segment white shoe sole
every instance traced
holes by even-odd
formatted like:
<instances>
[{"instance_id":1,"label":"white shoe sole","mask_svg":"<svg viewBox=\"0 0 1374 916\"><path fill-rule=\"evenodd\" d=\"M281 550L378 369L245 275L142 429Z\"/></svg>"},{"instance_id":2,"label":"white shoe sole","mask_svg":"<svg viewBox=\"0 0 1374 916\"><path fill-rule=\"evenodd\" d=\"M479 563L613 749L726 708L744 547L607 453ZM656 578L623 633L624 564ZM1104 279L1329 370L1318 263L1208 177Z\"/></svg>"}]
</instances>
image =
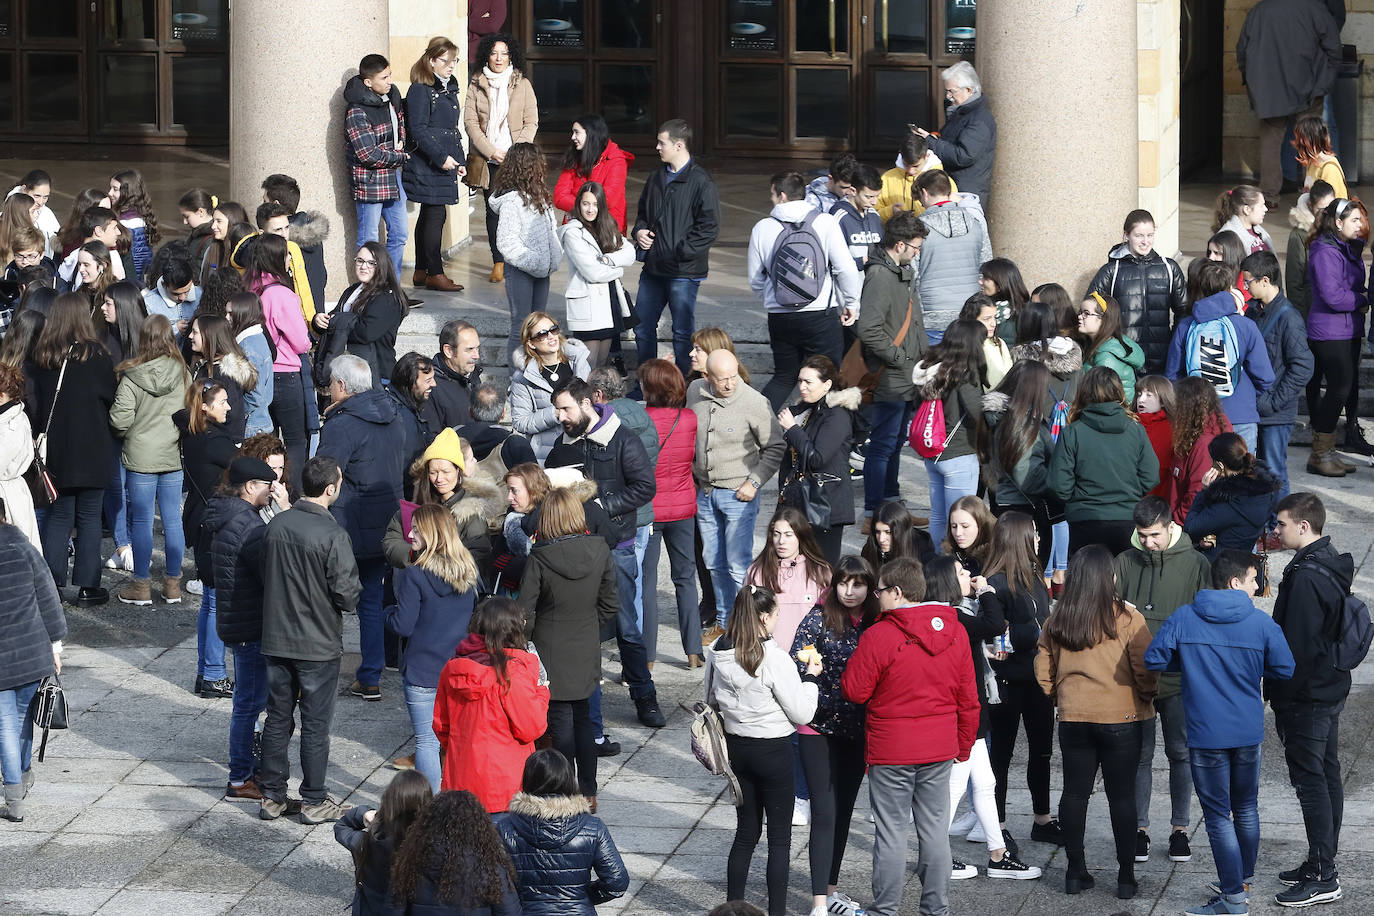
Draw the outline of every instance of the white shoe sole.
<instances>
[{"instance_id":1,"label":"white shoe sole","mask_svg":"<svg viewBox=\"0 0 1374 916\"><path fill-rule=\"evenodd\" d=\"M971 867L966 871L952 871L951 876L951 880L966 880L976 878L980 875L976 867Z\"/></svg>"},{"instance_id":2,"label":"white shoe sole","mask_svg":"<svg viewBox=\"0 0 1374 916\"><path fill-rule=\"evenodd\" d=\"M1038 867L1033 867L1025 871L1003 871L989 868L986 873L988 878L1008 879L1017 880L1033 880L1042 877L1042 872Z\"/></svg>"},{"instance_id":3,"label":"white shoe sole","mask_svg":"<svg viewBox=\"0 0 1374 916\"><path fill-rule=\"evenodd\" d=\"M1337 890L1324 894L1319 895L1310 899L1299 902L1284 902L1276 900L1279 905L1288 908L1302 908L1336 901L1342 899L1342 890L1338 888Z\"/></svg>"},{"instance_id":4,"label":"white shoe sole","mask_svg":"<svg viewBox=\"0 0 1374 916\"><path fill-rule=\"evenodd\" d=\"M142 607L151 606L154 602L150 599L129 599L121 596L117 599L123 604Z\"/></svg>"}]
</instances>

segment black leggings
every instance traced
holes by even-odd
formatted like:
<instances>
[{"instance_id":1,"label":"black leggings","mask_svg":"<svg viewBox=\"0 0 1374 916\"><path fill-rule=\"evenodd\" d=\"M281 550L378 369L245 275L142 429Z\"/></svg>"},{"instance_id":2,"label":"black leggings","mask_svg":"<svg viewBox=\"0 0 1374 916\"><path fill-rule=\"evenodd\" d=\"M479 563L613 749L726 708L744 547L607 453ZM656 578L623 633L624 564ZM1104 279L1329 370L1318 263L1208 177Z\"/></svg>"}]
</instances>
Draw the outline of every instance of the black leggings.
<instances>
[{"instance_id":1,"label":"black leggings","mask_svg":"<svg viewBox=\"0 0 1374 916\"><path fill-rule=\"evenodd\" d=\"M811 813L809 859L812 895L826 895L829 886L836 885L847 843L855 803L865 772L864 742L823 735L801 734L799 738L800 755L811 797Z\"/></svg>"},{"instance_id":2,"label":"black leggings","mask_svg":"<svg viewBox=\"0 0 1374 916\"><path fill-rule=\"evenodd\" d=\"M442 256L442 237L447 214L446 206L438 204L421 204L416 224L415 235L416 268L430 276L438 276L444 274L444 264Z\"/></svg>"},{"instance_id":3,"label":"black leggings","mask_svg":"<svg viewBox=\"0 0 1374 916\"><path fill-rule=\"evenodd\" d=\"M1135 785L1142 739L1141 723L1099 724L1061 721L1058 726L1064 781L1059 813L1069 868L1082 870L1085 864L1084 839L1087 808L1099 767L1102 771L1119 868L1133 875L1137 824Z\"/></svg>"},{"instance_id":4,"label":"black leggings","mask_svg":"<svg viewBox=\"0 0 1374 916\"><path fill-rule=\"evenodd\" d=\"M1081 548L1092 545L1104 545L1114 557L1131 548L1131 538L1135 531L1134 522L1128 519L1117 520L1069 521L1069 558Z\"/></svg>"},{"instance_id":5,"label":"black leggings","mask_svg":"<svg viewBox=\"0 0 1374 916\"><path fill-rule=\"evenodd\" d=\"M504 258L497 248L498 218L498 212L491 206L491 193L488 189L483 191L485 214L485 225L489 240L489 245L494 265L504 263ZM495 169L492 169L492 174L494 178Z\"/></svg>"},{"instance_id":6,"label":"black leggings","mask_svg":"<svg viewBox=\"0 0 1374 916\"><path fill-rule=\"evenodd\" d=\"M996 781L996 800L999 820L1005 822L1009 767L1014 753L1018 729L1024 725L1028 745L1027 784L1031 793L1034 815L1050 814L1050 764L1053 742L1054 707L1037 682L1010 681L998 676L997 683L1002 703L988 705L989 732L988 737L989 756Z\"/></svg>"},{"instance_id":7,"label":"black leggings","mask_svg":"<svg viewBox=\"0 0 1374 916\"><path fill-rule=\"evenodd\" d=\"M1334 432L1355 382L1360 350L1360 339L1356 338L1352 340L1308 341L1314 360L1314 371L1307 388L1308 406L1314 432L1326 434ZM1324 379L1326 386L1323 394L1321 385Z\"/></svg>"},{"instance_id":8,"label":"black leggings","mask_svg":"<svg viewBox=\"0 0 1374 916\"><path fill-rule=\"evenodd\" d=\"M307 430L307 410L305 400L307 396L314 397L314 392L305 393L301 372L297 371L274 372L273 398L269 407L269 414L285 446L289 463L293 486L298 493L301 486L301 476L309 451L309 434ZM308 358L308 354L301 357Z\"/></svg>"},{"instance_id":9,"label":"black leggings","mask_svg":"<svg viewBox=\"0 0 1374 916\"><path fill-rule=\"evenodd\" d=\"M554 748L576 765L579 793L590 798L597 794L597 750L595 742L598 730L591 720L589 698L575 701L550 701L547 715L548 733Z\"/></svg>"},{"instance_id":10,"label":"black leggings","mask_svg":"<svg viewBox=\"0 0 1374 916\"><path fill-rule=\"evenodd\" d=\"M738 737L727 733L726 740L731 767L740 783L743 799L737 810L737 830L727 861L727 900L742 900L753 853L762 834L765 812L768 826L768 851L766 873L770 916L785 916L786 911L794 792L794 785L791 737L767 738Z\"/></svg>"}]
</instances>

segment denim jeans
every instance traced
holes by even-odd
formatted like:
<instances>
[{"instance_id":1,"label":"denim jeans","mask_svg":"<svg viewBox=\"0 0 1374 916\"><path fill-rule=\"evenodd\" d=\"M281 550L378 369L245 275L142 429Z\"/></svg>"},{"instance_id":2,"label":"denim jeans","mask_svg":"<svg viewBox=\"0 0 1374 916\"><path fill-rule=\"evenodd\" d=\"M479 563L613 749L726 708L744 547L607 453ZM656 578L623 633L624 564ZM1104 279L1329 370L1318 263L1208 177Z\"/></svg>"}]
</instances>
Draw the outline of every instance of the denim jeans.
<instances>
[{"instance_id":1,"label":"denim jeans","mask_svg":"<svg viewBox=\"0 0 1374 916\"><path fill-rule=\"evenodd\" d=\"M419 686L403 681L405 700L416 742L415 757L415 769L428 779L435 795L440 791L441 775L438 740L433 729L433 719L437 688Z\"/></svg>"},{"instance_id":2,"label":"denim jeans","mask_svg":"<svg viewBox=\"0 0 1374 916\"><path fill-rule=\"evenodd\" d=\"M811 355L823 355L829 357L838 367L843 359L841 324L837 307L823 310L794 313L769 313L766 318L773 356L774 374L762 391L775 412L781 408L795 386L802 362Z\"/></svg>"},{"instance_id":3,"label":"denim jeans","mask_svg":"<svg viewBox=\"0 0 1374 916\"><path fill-rule=\"evenodd\" d=\"M658 567L662 548L666 542L676 602L678 628L683 652L688 655L703 655L694 554L695 521L692 517L671 522L655 524L644 558L642 587L644 595L646 617L658 620Z\"/></svg>"},{"instance_id":4,"label":"denim jeans","mask_svg":"<svg viewBox=\"0 0 1374 916\"><path fill-rule=\"evenodd\" d=\"M1191 802L1193 787L1190 775L1190 759L1182 694L1175 694L1167 698L1156 698L1153 703L1158 716L1141 721L1142 731L1141 755L1136 777L1137 826L1141 829L1149 828L1149 809L1152 793L1152 779L1157 730L1162 730L1168 767L1171 808L1171 828L1188 828L1191 823Z\"/></svg>"},{"instance_id":5,"label":"denim jeans","mask_svg":"<svg viewBox=\"0 0 1374 916\"><path fill-rule=\"evenodd\" d=\"M1258 423L1242 423L1240 424L1233 424L1233 430L1236 434L1240 435L1245 442L1249 451L1253 454L1257 451Z\"/></svg>"},{"instance_id":6,"label":"denim jeans","mask_svg":"<svg viewBox=\"0 0 1374 916\"><path fill-rule=\"evenodd\" d=\"M1293 426L1289 424L1283 425L1260 425L1259 430L1259 446L1258 457L1265 462L1269 469L1280 481L1279 498L1286 497L1291 492L1287 465L1287 452Z\"/></svg>"},{"instance_id":7,"label":"denim jeans","mask_svg":"<svg viewBox=\"0 0 1374 916\"><path fill-rule=\"evenodd\" d=\"M224 661L225 655L225 645L219 638L216 627L216 609L215 588L203 587L198 618L197 646L198 650L198 676L208 681L216 681L225 678L227 673Z\"/></svg>"},{"instance_id":8,"label":"denim jeans","mask_svg":"<svg viewBox=\"0 0 1374 916\"><path fill-rule=\"evenodd\" d=\"M1307 861L1317 868L1323 878L1334 875L1344 804L1344 793L1338 756L1339 717L1344 705L1343 701L1334 705L1295 705L1275 711L1275 728L1283 745L1291 783L1296 791L1303 818L1309 845Z\"/></svg>"},{"instance_id":9,"label":"denim jeans","mask_svg":"<svg viewBox=\"0 0 1374 916\"><path fill-rule=\"evenodd\" d=\"M385 657L384 641L385 633L383 603L383 580L387 567L384 558L358 559L357 563L362 589L356 608L360 632L360 662L355 674L356 679L362 686L378 686L384 665Z\"/></svg>"},{"instance_id":10,"label":"denim jeans","mask_svg":"<svg viewBox=\"0 0 1374 916\"><path fill-rule=\"evenodd\" d=\"M612 557L616 568L620 607L617 622L617 642L622 665L623 680L633 700L652 695L655 691L654 684L647 665L648 659L643 635L640 631L634 605L635 585L638 578L639 567L633 543L612 549Z\"/></svg>"},{"instance_id":11,"label":"denim jeans","mask_svg":"<svg viewBox=\"0 0 1374 916\"><path fill-rule=\"evenodd\" d=\"M273 396L269 411L287 452L292 480L292 491L299 492L301 484L301 474L309 452L309 437L307 429L306 399L315 397L314 392L305 392L301 372L273 372Z\"/></svg>"},{"instance_id":12,"label":"denim jeans","mask_svg":"<svg viewBox=\"0 0 1374 916\"><path fill-rule=\"evenodd\" d=\"M521 327L524 319L534 311L546 311L550 285L550 277L536 277L508 263L505 266L505 287L511 322L508 338L507 355L521 347Z\"/></svg>"},{"instance_id":13,"label":"denim jeans","mask_svg":"<svg viewBox=\"0 0 1374 916\"><path fill-rule=\"evenodd\" d=\"M68 545L72 530L76 528L75 545L75 559L72 577L74 584L80 587L99 587L101 580L101 516L104 488L73 488L60 490L57 498L47 510L40 532L44 556L58 588L68 584Z\"/></svg>"},{"instance_id":14,"label":"denim jeans","mask_svg":"<svg viewBox=\"0 0 1374 916\"><path fill-rule=\"evenodd\" d=\"M1194 748L1190 750L1192 779L1204 812L1205 823L1218 874L1221 892L1229 896L1244 895L1244 881L1254 875L1260 835L1258 800L1261 747L1255 746L1227 749L1206 749Z\"/></svg>"},{"instance_id":15,"label":"denim jeans","mask_svg":"<svg viewBox=\"0 0 1374 916\"><path fill-rule=\"evenodd\" d=\"M865 453L864 472L864 515L872 515L882 503L900 498L898 477L900 459L914 411L912 404L904 401L875 401L866 408L870 429L868 446Z\"/></svg>"},{"instance_id":16,"label":"denim jeans","mask_svg":"<svg viewBox=\"0 0 1374 916\"><path fill-rule=\"evenodd\" d=\"M1068 558L1069 526L1067 521L1061 521L1054 524L1052 530L1052 536L1051 559L1047 576L1051 575L1055 571L1067 570Z\"/></svg>"},{"instance_id":17,"label":"denim jeans","mask_svg":"<svg viewBox=\"0 0 1374 916\"><path fill-rule=\"evenodd\" d=\"M340 662L338 658L321 661L308 661L266 656L268 690L267 715L262 741L262 757L259 773L259 783L264 797L283 804L286 800L286 786L290 771L288 753L295 711L299 706L301 727L300 758L302 773L300 792L304 804L316 804L324 801L327 793L326 782L332 720L338 688Z\"/></svg>"},{"instance_id":18,"label":"denim jeans","mask_svg":"<svg viewBox=\"0 0 1374 916\"><path fill-rule=\"evenodd\" d=\"M381 203L367 203L355 201L358 227L354 252L366 242L378 240L379 223L385 220L387 237L386 249L397 272L401 270L403 253L408 236L405 189L398 188L399 196L397 200Z\"/></svg>"},{"instance_id":19,"label":"denim jeans","mask_svg":"<svg viewBox=\"0 0 1374 916\"><path fill-rule=\"evenodd\" d=\"M268 691L266 665L260 642L228 643L234 659L234 688L229 733L229 782L241 783L254 775L255 763L252 752L253 738L258 718L267 705Z\"/></svg>"},{"instance_id":20,"label":"denim jeans","mask_svg":"<svg viewBox=\"0 0 1374 916\"><path fill-rule=\"evenodd\" d=\"M131 546L128 517L128 505L126 495L126 472L123 466L120 449L115 447L112 451L112 463L110 479L104 491L103 502L103 509L105 520L111 530L116 549Z\"/></svg>"},{"instance_id":21,"label":"denim jeans","mask_svg":"<svg viewBox=\"0 0 1374 916\"><path fill-rule=\"evenodd\" d=\"M686 378L691 372L691 337L694 332L694 312L701 281L697 279L664 277L645 270L641 274L637 292L636 310L641 321L635 330L639 364L657 356L657 326L665 305L669 308L672 317L674 361Z\"/></svg>"},{"instance_id":22,"label":"denim jeans","mask_svg":"<svg viewBox=\"0 0 1374 916\"><path fill-rule=\"evenodd\" d=\"M734 489L712 488L697 495L697 521L702 539L702 555L710 571L717 610L717 625L724 628L738 591L742 586L753 556L754 529L759 509L758 497L745 503L736 498Z\"/></svg>"},{"instance_id":23,"label":"denim jeans","mask_svg":"<svg viewBox=\"0 0 1374 916\"><path fill-rule=\"evenodd\" d=\"M947 533L949 508L959 499L976 492L978 482L979 466L976 454L940 460L923 459L928 474L931 508L929 532L938 553L942 541Z\"/></svg>"},{"instance_id":24,"label":"denim jeans","mask_svg":"<svg viewBox=\"0 0 1374 916\"><path fill-rule=\"evenodd\" d=\"M162 518L166 553L166 576L176 577L181 575L185 544L182 528L181 503L183 471L177 471L155 474L127 471L127 489L129 508L129 530L132 541L135 579L149 579L154 529L154 501Z\"/></svg>"},{"instance_id":25,"label":"denim jeans","mask_svg":"<svg viewBox=\"0 0 1374 916\"><path fill-rule=\"evenodd\" d=\"M637 526L634 547L635 558L638 569L635 584L634 605L638 627L643 639L648 661L656 660L656 652L658 621L657 602L645 603L645 588L647 579L646 560L648 545L654 531L654 524Z\"/></svg>"},{"instance_id":26,"label":"denim jeans","mask_svg":"<svg viewBox=\"0 0 1374 916\"><path fill-rule=\"evenodd\" d=\"M29 770L31 762L33 727L28 715L28 708L40 682L35 681L18 687L0 691L0 770L4 784L17 784L21 782L23 773Z\"/></svg>"}]
</instances>

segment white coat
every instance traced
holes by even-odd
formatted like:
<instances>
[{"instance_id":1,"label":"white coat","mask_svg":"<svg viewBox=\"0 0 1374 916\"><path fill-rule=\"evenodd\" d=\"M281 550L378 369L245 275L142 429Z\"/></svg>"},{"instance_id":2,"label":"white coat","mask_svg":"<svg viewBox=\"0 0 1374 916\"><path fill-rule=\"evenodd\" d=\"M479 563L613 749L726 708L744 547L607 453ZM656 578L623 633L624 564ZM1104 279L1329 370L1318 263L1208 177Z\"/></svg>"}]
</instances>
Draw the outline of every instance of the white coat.
<instances>
[{"instance_id":1,"label":"white coat","mask_svg":"<svg viewBox=\"0 0 1374 916\"><path fill-rule=\"evenodd\" d=\"M21 530L32 544L41 551L41 543L32 498L27 484L22 476L33 460L33 436L29 420L21 402L11 402L0 414L0 497L3 501L8 522Z\"/></svg>"},{"instance_id":2,"label":"white coat","mask_svg":"<svg viewBox=\"0 0 1374 916\"><path fill-rule=\"evenodd\" d=\"M620 305L612 302L609 283L623 279L624 268L636 262L634 247L623 236L621 247L613 253L603 253L589 230L579 220L572 220L559 228L559 238L569 265L569 280L566 292L566 328L569 333L604 331L614 327L614 309Z\"/></svg>"}]
</instances>

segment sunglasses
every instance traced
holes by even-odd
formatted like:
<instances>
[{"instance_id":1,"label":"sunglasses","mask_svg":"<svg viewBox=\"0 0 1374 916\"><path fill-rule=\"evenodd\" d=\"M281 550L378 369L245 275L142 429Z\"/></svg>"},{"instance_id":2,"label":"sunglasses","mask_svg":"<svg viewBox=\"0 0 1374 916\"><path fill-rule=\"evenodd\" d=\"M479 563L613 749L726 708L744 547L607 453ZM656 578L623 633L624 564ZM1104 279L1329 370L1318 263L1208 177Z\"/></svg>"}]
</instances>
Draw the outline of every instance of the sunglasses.
<instances>
[{"instance_id":1,"label":"sunglasses","mask_svg":"<svg viewBox=\"0 0 1374 916\"><path fill-rule=\"evenodd\" d=\"M532 340L537 340L560 334L560 328L556 324L539 331L534 332L530 335Z\"/></svg>"}]
</instances>

